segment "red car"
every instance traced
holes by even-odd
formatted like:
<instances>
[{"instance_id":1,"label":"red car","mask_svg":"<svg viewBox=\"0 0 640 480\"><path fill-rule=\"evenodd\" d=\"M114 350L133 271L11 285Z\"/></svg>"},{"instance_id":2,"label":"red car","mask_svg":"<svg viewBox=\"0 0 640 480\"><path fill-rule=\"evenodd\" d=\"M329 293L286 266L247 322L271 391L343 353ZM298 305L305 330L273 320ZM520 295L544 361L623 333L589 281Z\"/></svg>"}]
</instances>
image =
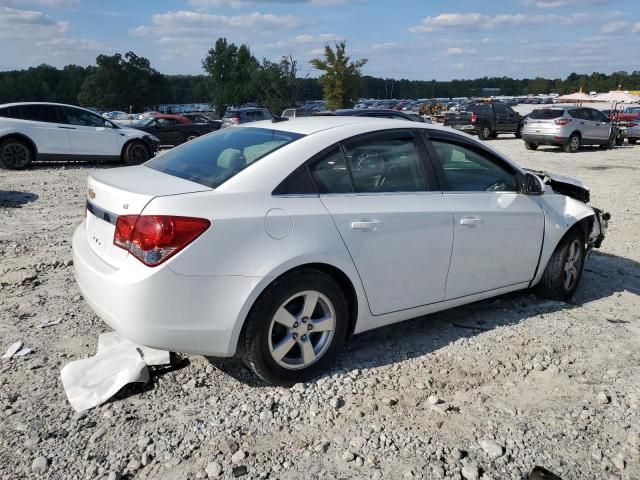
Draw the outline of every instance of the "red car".
<instances>
[{"instance_id":1,"label":"red car","mask_svg":"<svg viewBox=\"0 0 640 480\"><path fill-rule=\"evenodd\" d=\"M191 120L181 115L165 114L156 114L148 118L144 119L138 123L131 125L131 127L150 133L159 139L161 145L171 145L175 146L203 135L219 129L221 123L195 123Z\"/></svg>"}]
</instances>

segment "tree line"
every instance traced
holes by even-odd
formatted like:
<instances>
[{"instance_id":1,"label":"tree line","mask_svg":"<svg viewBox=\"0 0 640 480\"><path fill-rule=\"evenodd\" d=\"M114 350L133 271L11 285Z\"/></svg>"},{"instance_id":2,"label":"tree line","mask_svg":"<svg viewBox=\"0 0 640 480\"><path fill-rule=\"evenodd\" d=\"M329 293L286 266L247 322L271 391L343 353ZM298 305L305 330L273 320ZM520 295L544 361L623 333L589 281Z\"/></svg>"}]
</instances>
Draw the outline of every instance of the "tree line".
<instances>
[{"instance_id":1,"label":"tree line","mask_svg":"<svg viewBox=\"0 0 640 480\"><path fill-rule=\"evenodd\" d=\"M103 110L127 110L139 111L162 104L181 103L209 103L216 106L216 112L223 112L227 105L238 105L250 102L260 103L278 114L285 108L309 100L326 99L330 108L350 107L358 97L371 98L448 98L482 95L482 88L499 88L502 95L519 96L554 92L564 94L580 90L601 92L617 89L620 85L627 90L640 90L640 71L584 74L573 73L564 79L491 77L452 81L392 79L363 76L359 72L366 63L366 59L352 61L346 54L345 42L325 46L324 58L311 60L311 64L323 74L318 78L301 78L299 62L291 56L283 57L278 61L258 60L246 45L238 46L220 37L202 61L204 75L165 75L154 69L149 60L132 52L97 56L95 65L87 66L68 65L60 69L45 64L21 70L0 72L0 103L27 101L47 101L91 106Z\"/></svg>"}]
</instances>

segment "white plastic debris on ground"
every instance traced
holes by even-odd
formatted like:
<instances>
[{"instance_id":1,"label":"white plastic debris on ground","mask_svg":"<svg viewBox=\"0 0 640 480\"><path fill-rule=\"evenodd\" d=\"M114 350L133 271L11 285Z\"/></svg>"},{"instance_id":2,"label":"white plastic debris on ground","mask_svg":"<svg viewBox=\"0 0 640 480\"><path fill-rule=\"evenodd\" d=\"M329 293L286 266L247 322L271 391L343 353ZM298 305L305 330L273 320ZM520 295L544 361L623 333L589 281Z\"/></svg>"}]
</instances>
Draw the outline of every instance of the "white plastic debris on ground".
<instances>
[{"instance_id":1,"label":"white plastic debris on ground","mask_svg":"<svg viewBox=\"0 0 640 480\"><path fill-rule=\"evenodd\" d=\"M127 384L137 382L148 383L149 377L148 365L161 365L170 363L170 353L138 345L122 337L116 331L99 335L98 342L98 351L95 356L69 363L61 371L62 382L68 399L73 408L79 412L95 407L105 402Z\"/></svg>"},{"instance_id":2,"label":"white plastic debris on ground","mask_svg":"<svg viewBox=\"0 0 640 480\"><path fill-rule=\"evenodd\" d=\"M32 352L32 349L27 347L23 347L23 344L20 340L10 345L6 352L1 358L4 359L10 359L13 357L24 356Z\"/></svg>"}]
</instances>

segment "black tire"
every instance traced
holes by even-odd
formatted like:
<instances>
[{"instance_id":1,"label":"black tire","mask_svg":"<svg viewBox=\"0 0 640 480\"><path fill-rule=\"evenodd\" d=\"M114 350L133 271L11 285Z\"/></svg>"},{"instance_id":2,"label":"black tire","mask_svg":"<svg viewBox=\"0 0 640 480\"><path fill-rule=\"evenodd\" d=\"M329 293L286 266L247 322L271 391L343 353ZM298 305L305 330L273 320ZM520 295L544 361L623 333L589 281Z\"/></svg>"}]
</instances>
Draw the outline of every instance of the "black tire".
<instances>
[{"instance_id":1,"label":"black tire","mask_svg":"<svg viewBox=\"0 0 640 480\"><path fill-rule=\"evenodd\" d=\"M578 287L581 277L583 269L585 257L585 243L584 236L579 228L572 228L565 236L557 246L548 263L538 286L538 291L543 297L554 300L567 301L573 296ZM571 263L575 268L575 275L571 282L567 282L566 269L572 246L578 249L579 255L577 260Z\"/></svg>"},{"instance_id":2,"label":"black tire","mask_svg":"<svg viewBox=\"0 0 640 480\"><path fill-rule=\"evenodd\" d=\"M635 138L629 138L627 139L629 144L634 145L637 143L637 139Z\"/></svg>"},{"instance_id":3,"label":"black tire","mask_svg":"<svg viewBox=\"0 0 640 480\"><path fill-rule=\"evenodd\" d=\"M515 131L515 136L517 139L521 139L522 138L523 126L524 125L519 125L517 128L516 133Z\"/></svg>"},{"instance_id":4,"label":"black tire","mask_svg":"<svg viewBox=\"0 0 640 480\"><path fill-rule=\"evenodd\" d=\"M123 152L123 160L126 165L138 165L145 162L151 158L151 153L148 147L143 142L134 140L126 145Z\"/></svg>"},{"instance_id":5,"label":"black tire","mask_svg":"<svg viewBox=\"0 0 640 480\"><path fill-rule=\"evenodd\" d=\"M488 124L482 124L479 129L478 133L478 137L479 139L484 141L488 140L492 138L493 133L490 128Z\"/></svg>"},{"instance_id":6,"label":"black tire","mask_svg":"<svg viewBox=\"0 0 640 480\"><path fill-rule=\"evenodd\" d=\"M615 146L622 146L624 142L624 138L621 136L616 136L615 141Z\"/></svg>"},{"instance_id":7,"label":"black tire","mask_svg":"<svg viewBox=\"0 0 640 480\"><path fill-rule=\"evenodd\" d=\"M9 137L0 141L0 168L11 170L22 170L28 167L30 163L34 160L35 154L31 145L19 138Z\"/></svg>"},{"instance_id":8,"label":"black tire","mask_svg":"<svg viewBox=\"0 0 640 480\"><path fill-rule=\"evenodd\" d=\"M185 138L185 142L191 141L199 137L200 136L196 133L192 133L194 132L187 134Z\"/></svg>"},{"instance_id":9,"label":"black tire","mask_svg":"<svg viewBox=\"0 0 640 480\"><path fill-rule=\"evenodd\" d=\"M568 142L562 146L564 153L576 153L580 149L581 143L581 139L579 134L573 133L569 138Z\"/></svg>"},{"instance_id":10,"label":"black tire","mask_svg":"<svg viewBox=\"0 0 640 480\"><path fill-rule=\"evenodd\" d=\"M537 150L538 146L538 144L525 141L524 143L526 151L527 150Z\"/></svg>"},{"instance_id":11,"label":"black tire","mask_svg":"<svg viewBox=\"0 0 640 480\"><path fill-rule=\"evenodd\" d=\"M273 282L257 299L246 320L239 342L239 351L245 363L260 379L269 384L286 386L306 381L325 371L334 360L346 340L349 321L349 311L346 298L337 282L327 274L313 269L304 269L287 274ZM318 292L326 297L332 305L335 319L333 333L325 342L324 350L312 363L305 367L290 367L281 366L272 355L270 346L278 327L288 332L293 331L276 324L274 318L279 309L287 304L288 300L305 291ZM306 340L301 333L287 352L299 353L302 357L302 340ZM317 339L324 334L320 332L313 332ZM297 326L304 319L300 319L293 325ZM306 342L311 343L311 333ZM286 361L288 353L281 359Z\"/></svg>"}]
</instances>

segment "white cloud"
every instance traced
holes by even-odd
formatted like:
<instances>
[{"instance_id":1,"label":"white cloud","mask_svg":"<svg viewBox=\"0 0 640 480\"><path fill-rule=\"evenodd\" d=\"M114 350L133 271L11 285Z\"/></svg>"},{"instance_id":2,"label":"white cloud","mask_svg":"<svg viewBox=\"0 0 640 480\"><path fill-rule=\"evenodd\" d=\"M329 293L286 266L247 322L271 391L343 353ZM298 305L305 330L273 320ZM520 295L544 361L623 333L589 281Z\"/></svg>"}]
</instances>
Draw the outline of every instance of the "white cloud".
<instances>
[{"instance_id":1,"label":"white cloud","mask_svg":"<svg viewBox=\"0 0 640 480\"><path fill-rule=\"evenodd\" d=\"M207 9L209 8L225 6L235 8L239 8L270 3L289 4L293 5L298 4L309 4L322 7L326 7L344 4L351 2L360 3L364 0L189 0L189 4L197 8Z\"/></svg>"},{"instance_id":2,"label":"white cloud","mask_svg":"<svg viewBox=\"0 0 640 480\"><path fill-rule=\"evenodd\" d=\"M317 35L305 34L301 34L295 37L295 42L299 44L321 43L325 43L329 42L338 41L345 39L345 36L331 33L322 33Z\"/></svg>"},{"instance_id":3,"label":"white cloud","mask_svg":"<svg viewBox=\"0 0 640 480\"><path fill-rule=\"evenodd\" d=\"M20 37L49 37L54 34L60 34L66 32L68 28L68 22L55 20L49 16L39 11L23 10L7 7L0 7L0 37L8 37L13 38Z\"/></svg>"},{"instance_id":4,"label":"white cloud","mask_svg":"<svg viewBox=\"0 0 640 480\"><path fill-rule=\"evenodd\" d=\"M592 5L603 5L613 3L614 0L521 0L520 3L524 5L541 9L552 9L572 6L577 7L582 7Z\"/></svg>"},{"instance_id":5,"label":"white cloud","mask_svg":"<svg viewBox=\"0 0 640 480\"><path fill-rule=\"evenodd\" d=\"M426 17L417 25L410 28L409 30L414 33L426 33L430 32L450 29L463 30L476 30L491 29L497 27L508 27L551 24L568 25L582 21L588 18L588 14L578 13L567 15L536 15L514 14L502 14L491 16L478 13L444 13L439 15Z\"/></svg>"},{"instance_id":6,"label":"white cloud","mask_svg":"<svg viewBox=\"0 0 640 480\"><path fill-rule=\"evenodd\" d=\"M473 49L465 49L458 47L451 47L446 50L446 54L450 56L459 56L464 55L475 54L477 50Z\"/></svg>"},{"instance_id":7,"label":"white cloud","mask_svg":"<svg viewBox=\"0 0 640 480\"><path fill-rule=\"evenodd\" d=\"M383 51L396 50L400 48L401 48L401 44L398 42L385 42L383 43L378 43L371 45L371 49L374 50Z\"/></svg>"},{"instance_id":8,"label":"white cloud","mask_svg":"<svg viewBox=\"0 0 640 480\"><path fill-rule=\"evenodd\" d=\"M0 5L2 5L17 8L28 6L56 7L66 7L76 5L79 3L79 0L0 0Z\"/></svg>"},{"instance_id":9,"label":"white cloud","mask_svg":"<svg viewBox=\"0 0 640 480\"><path fill-rule=\"evenodd\" d=\"M640 22L638 22L634 25L633 32L634 33L640 33Z\"/></svg>"},{"instance_id":10,"label":"white cloud","mask_svg":"<svg viewBox=\"0 0 640 480\"><path fill-rule=\"evenodd\" d=\"M264 14L256 12L234 16L218 15L189 11L173 11L165 13L152 15L152 26L140 26L129 31L136 35L166 35L174 37L195 37L205 34L211 36L212 32L229 31L247 31L251 30L274 33L283 29L292 29L303 24L302 20L290 15L284 15Z\"/></svg>"},{"instance_id":11,"label":"white cloud","mask_svg":"<svg viewBox=\"0 0 640 480\"><path fill-rule=\"evenodd\" d=\"M613 22L606 23L601 26L600 31L603 33L613 33L626 31L627 27L628 27L628 23L624 21L615 21Z\"/></svg>"}]
</instances>

